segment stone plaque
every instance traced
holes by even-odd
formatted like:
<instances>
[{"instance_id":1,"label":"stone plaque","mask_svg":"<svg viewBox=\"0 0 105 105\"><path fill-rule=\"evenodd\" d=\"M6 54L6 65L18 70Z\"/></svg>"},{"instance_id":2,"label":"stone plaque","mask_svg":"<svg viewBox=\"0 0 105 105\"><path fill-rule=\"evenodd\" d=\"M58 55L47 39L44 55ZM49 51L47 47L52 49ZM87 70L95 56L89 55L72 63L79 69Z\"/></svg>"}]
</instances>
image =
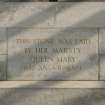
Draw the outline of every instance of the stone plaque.
<instances>
[{"instance_id":1,"label":"stone plaque","mask_svg":"<svg viewBox=\"0 0 105 105\"><path fill-rule=\"evenodd\" d=\"M24 89L20 88L22 89L0 89L0 98L1 102L0 100L1 105L8 105L8 102L11 105L36 105L34 104L39 105L104 105L105 103L105 89Z\"/></svg>"},{"instance_id":2,"label":"stone plaque","mask_svg":"<svg viewBox=\"0 0 105 105\"><path fill-rule=\"evenodd\" d=\"M5 28L0 28L0 54L7 54L7 33Z\"/></svg>"},{"instance_id":3,"label":"stone plaque","mask_svg":"<svg viewBox=\"0 0 105 105\"><path fill-rule=\"evenodd\" d=\"M98 34L96 29L45 29L25 28L10 28L8 31L8 37L14 36L8 40L8 79L11 80L97 80L98 78L98 60Z\"/></svg>"},{"instance_id":4,"label":"stone plaque","mask_svg":"<svg viewBox=\"0 0 105 105\"><path fill-rule=\"evenodd\" d=\"M0 80L6 80L7 68L7 56L5 55L0 55Z\"/></svg>"}]
</instances>

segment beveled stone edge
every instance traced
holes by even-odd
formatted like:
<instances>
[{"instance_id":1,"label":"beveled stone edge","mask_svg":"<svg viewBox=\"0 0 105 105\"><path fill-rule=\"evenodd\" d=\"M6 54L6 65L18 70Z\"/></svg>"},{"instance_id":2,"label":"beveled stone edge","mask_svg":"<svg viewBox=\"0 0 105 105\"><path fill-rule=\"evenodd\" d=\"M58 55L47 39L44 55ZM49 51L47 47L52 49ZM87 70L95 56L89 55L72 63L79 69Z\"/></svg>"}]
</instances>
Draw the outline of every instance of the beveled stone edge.
<instances>
[{"instance_id":1,"label":"beveled stone edge","mask_svg":"<svg viewBox=\"0 0 105 105\"><path fill-rule=\"evenodd\" d=\"M62 89L65 88L105 88L105 81L0 81L0 88L59 88L57 89L62 88Z\"/></svg>"}]
</instances>

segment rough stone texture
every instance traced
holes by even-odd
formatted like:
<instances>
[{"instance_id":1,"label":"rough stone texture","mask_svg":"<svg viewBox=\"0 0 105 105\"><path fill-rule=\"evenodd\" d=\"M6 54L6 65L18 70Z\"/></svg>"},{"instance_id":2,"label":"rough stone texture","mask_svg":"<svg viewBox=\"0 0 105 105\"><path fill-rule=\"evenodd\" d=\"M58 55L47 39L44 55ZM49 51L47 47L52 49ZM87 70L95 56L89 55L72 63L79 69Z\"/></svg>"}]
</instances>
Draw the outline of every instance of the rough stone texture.
<instances>
[{"instance_id":1,"label":"rough stone texture","mask_svg":"<svg viewBox=\"0 0 105 105\"><path fill-rule=\"evenodd\" d=\"M99 31L99 47L100 49L99 48L100 54L105 54L105 28L100 28Z\"/></svg>"},{"instance_id":2,"label":"rough stone texture","mask_svg":"<svg viewBox=\"0 0 105 105\"><path fill-rule=\"evenodd\" d=\"M4 28L0 28L0 54L7 54L7 36L6 29Z\"/></svg>"},{"instance_id":3,"label":"rough stone texture","mask_svg":"<svg viewBox=\"0 0 105 105\"><path fill-rule=\"evenodd\" d=\"M14 105L104 105L105 103L105 89L0 89L0 101L1 105L9 105L7 104Z\"/></svg>"},{"instance_id":4,"label":"rough stone texture","mask_svg":"<svg viewBox=\"0 0 105 105\"><path fill-rule=\"evenodd\" d=\"M0 55L0 80L6 80L7 67L7 56L5 55Z\"/></svg>"},{"instance_id":5,"label":"rough stone texture","mask_svg":"<svg viewBox=\"0 0 105 105\"><path fill-rule=\"evenodd\" d=\"M9 9L9 15L10 15L8 23L8 25L6 26L11 27L51 27L55 25L55 23L54 25L55 21L56 9L54 5L57 5L54 3L43 3L45 4L41 3L21 3L23 4L19 3L9 3L10 8Z\"/></svg>"},{"instance_id":6,"label":"rough stone texture","mask_svg":"<svg viewBox=\"0 0 105 105\"><path fill-rule=\"evenodd\" d=\"M6 64L7 60L7 36L6 29L4 28L0 28L0 80L5 80L6 78L6 72L7 64L6 66L7 62Z\"/></svg>"},{"instance_id":7,"label":"rough stone texture","mask_svg":"<svg viewBox=\"0 0 105 105\"><path fill-rule=\"evenodd\" d=\"M49 1L54 2L55 0L2 0L0 1L7 2L48 2ZM105 1L105 0L56 0L56 2L58 1L59 2L63 2L61 1L66 2L91 2L95 1L93 2L98 1Z\"/></svg>"},{"instance_id":8,"label":"rough stone texture","mask_svg":"<svg viewBox=\"0 0 105 105\"><path fill-rule=\"evenodd\" d=\"M105 3L101 2L95 3L65 3L52 3L48 2L46 3L2 3L0 4L0 8L4 8L5 9L0 9L0 11L3 11L1 15L0 16L1 17L0 20L1 23L0 26L18 27L22 26L25 27L29 26L30 27L67 27L104 27L105 25L105 20L104 22L105 13L104 15L105 9ZM87 11L89 12L86 12Z\"/></svg>"},{"instance_id":9,"label":"rough stone texture","mask_svg":"<svg viewBox=\"0 0 105 105\"><path fill-rule=\"evenodd\" d=\"M11 14L9 12L10 7L11 9L10 4L6 3L1 3L0 1L0 27L4 27L8 26L8 23L11 18Z\"/></svg>"},{"instance_id":10,"label":"rough stone texture","mask_svg":"<svg viewBox=\"0 0 105 105\"><path fill-rule=\"evenodd\" d=\"M100 50L99 48L100 60L100 78L101 80L105 80L105 28L101 28L99 31L99 46Z\"/></svg>"},{"instance_id":11,"label":"rough stone texture","mask_svg":"<svg viewBox=\"0 0 105 105\"><path fill-rule=\"evenodd\" d=\"M101 80L105 80L105 55L100 55L100 78Z\"/></svg>"},{"instance_id":12,"label":"rough stone texture","mask_svg":"<svg viewBox=\"0 0 105 105\"><path fill-rule=\"evenodd\" d=\"M73 4L71 2L71 5L68 3L69 4L65 3L65 6L62 2L57 8L57 12L58 14L56 16L57 26L59 27L63 27L61 26L66 27L104 27L105 25L104 26L104 21L105 13L104 15L105 9L105 8L102 7L105 7L104 4L99 3L98 7L97 4L98 3L78 3L80 2Z\"/></svg>"},{"instance_id":13,"label":"rough stone texture","mask_svg":"<svg viewBox=\"0 0 105 105\"><path fill-rule=\"evenodd\" d=\"M98 74L98 54L97 56L98 50L98 34L96 29L70 29L66 30L60 29L45 29L25 28L10 28L8 31L8 37L9 41L8 46L8 76L9 80L97 80ZM42 52L37 52L36 48L41 48L46 49L47 47L47 51L45 50L41 53ZM65 53L63 49L63 48L68 48ZM60 49L62 50L53 50L57 48L58 49L62 48ZM43 59L46 58L47 60Z\"/></svg>"}]
</instances>

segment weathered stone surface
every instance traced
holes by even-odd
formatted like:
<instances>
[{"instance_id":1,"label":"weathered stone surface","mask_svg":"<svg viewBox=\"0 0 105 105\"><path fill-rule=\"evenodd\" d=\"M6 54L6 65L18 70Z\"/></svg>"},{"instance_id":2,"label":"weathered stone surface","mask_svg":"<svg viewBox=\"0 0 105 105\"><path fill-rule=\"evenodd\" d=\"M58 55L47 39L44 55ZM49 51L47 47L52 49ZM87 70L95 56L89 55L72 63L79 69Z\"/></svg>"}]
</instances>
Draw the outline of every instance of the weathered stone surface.
<instances>
[{"instance_id":1,"label":"weathered stone surface","mask_svg":"<svg viewBox=\"0 0 105 105\"><path fill-rule=\"evenodd\" d=\"M100 63L100 78L101 80L105 80L105 28L100 28L99 31L99 49Z\"/></svg>"},{"instance_id":2,"label":"weathered stone surface","mask_svg":"<svg viewBox=\"0 0 105 105\"><path fill-rule=\"evenodd\" d=\"M57 8L57 12L56 16L57 26L59 27L63 27L61 26L66 27L103 27L105 26L104 23L105 25L104 21L105 13L104 15L105 9L105 8L103 8L105 4L98 3L100 4L98 6L97 3L75 3L70 5L68 2L67 4L61 3Z\"/></svg>"},{"instance_id":3,"label":"weathered stone surface","mask_svg":"<svg viewBox=\"0 0 105 105\"><path fill-rule=\"evenodd\" d=\"M0 2L0 27L5 27L9 25L9 22L11 18L11 15L9 11L10 7L10 4L8 3L4 3Z\"/></svg>"},{"instance_id":4,"label":"weathered stone surface","mask_svg":"<svg viewBox=\"0 0 105 105\"><path fill-rule=\"evenodd\" d=\"M10 3L10 7L11 7L9 11L10 16L11 14L11 19L9 20L8 25L10 27L50 27L55 26L56 20L55 18L56 14L56 9L54 5L57 5L53 3L52 4L50 3L43 3L45 4L41 3Z\"/></svg>"},{"instance_id":5,"label":"weathered stone surface","mask_svg":"<svg viewBox=\"0 0 105 105\"><path fill-rule=\"evenodd\" d=\"M9 105L7 104L14 105L36 105L34 104L39 105L104 105L105 103L105 89L0 89L0 101L1 105Z\"/></svg>"},{"instance_id":6,"label":"weathered stone surface","mask_svg":"<svg viewBox=\"0 0 105 105\"><path fill-rule=\"evenodd\" d=\"M99 49L100 53L99 51L100 54L105 54L105 28L100 28L99 33Z\"/></svg>"},{"instance_id":7,"label":"weathered stone surface","mask_svg":"<svg viewBox=\"0 0 105 105\"><path fill-rule=\"evenodd\" d=\"M6 57L7 53L7 38L6 29L4 28L0 28L0 80L5 80L6 78L6 72L7 64L6 66L7 62L6 64L7 55Z\"/></svg>"},{"instance_id":8,"label":"weathered stone surface","mask_svg":"<svg viewBox=\"0 0 105 105\"><path fill-rule=\"evenodd\" d=\"M0 2L0 27L17 27L22 26L20 27L24 26L25 27L30 26L37 27L35 26L39 27L37 26L41 27L45 27L48 26L48 27L52 26L50 27L54 26L55 22L55 15L56 11L55 9L57 8L53 7L53 4L55 5L53 2L52 4L50 3L28 3L24 2L24 3L15 2L9 3L11 2L4 3Z\"/></svg>"},{"instance_id":9,"label":"weathered stone surface","mask_svg":"<svg viewBox=\"0 0 105 105\"><path fill-rule=\"evenodd\" d=\"M7 54L7 33L5 28L0 28L0 54Z\"/></svg>"},{"instance_id":10,"label":"weathered stone surface","mask_svg":"<svg viewBox=\"0 0 105 105\"><path fill-rule=\"evenodd\" d=\"M101 80L105 80L105 55L100 55L100 78Z\"/></svg>"},{"instance_id":11,"label":"weathered stone surface","mask_svg":"<svg viewBox=\"0 0 105 105\"><path fill-rule=\"evenodd\" d=\"M7 56L5 55L0 55L0 80L6 80L7 67Z\"/></svg>"},{"instance_id":12,"label":"weathered stone surface","mask_svg":"<svg viewBox=\"0 0 105 105\"><path fill-rule=\"evenodd\" d=\"M4 12L0 13L0 22L1 22L0 26L17 27L54 27L104 27L105 25L105 20L104 22L105 13L104 15L105 9L105 3L101 2L95 3L58 3L52 3L48 2L44 3L21 3L17 2L19 3L6 3L0 4L0 10Z\"/></svg>"},{"instance_id":13,"label":"weathered stone surface","mask_svg":"<svg viewBox=\"0 0 105 105\"><path fill-rule=\"evenodd\" d=\"M98 34L96 29L65 29L45 29L25 28L10 28L8 31L8 37L9 41L8 46L8 79L11 80L97 80L98 74L98 59L97 55L98 51Z\"/></svg>"}]
</instances>

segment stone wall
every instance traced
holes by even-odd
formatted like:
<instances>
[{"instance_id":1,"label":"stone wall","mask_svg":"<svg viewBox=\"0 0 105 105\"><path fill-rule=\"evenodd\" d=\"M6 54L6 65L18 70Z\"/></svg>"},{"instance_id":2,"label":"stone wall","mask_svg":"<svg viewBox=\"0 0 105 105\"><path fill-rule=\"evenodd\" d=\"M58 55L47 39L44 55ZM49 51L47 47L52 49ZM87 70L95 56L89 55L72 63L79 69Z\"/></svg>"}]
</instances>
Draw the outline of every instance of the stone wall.
<instances>
[{"instance_id":1,"label":"stone wall","mask_svg":"<svg viewBox=\"0 0 105 105\"><path fill-rule=\"evenodd\" d=\"M48 3L50 2L44 3L39 2L33 3L15 3L1 3L0 6L0 81L0 105L104 105L105 101L105 54L105 3L101 2L87 3L88 2L66 3Z\"/></svg>"}]
</instances>

